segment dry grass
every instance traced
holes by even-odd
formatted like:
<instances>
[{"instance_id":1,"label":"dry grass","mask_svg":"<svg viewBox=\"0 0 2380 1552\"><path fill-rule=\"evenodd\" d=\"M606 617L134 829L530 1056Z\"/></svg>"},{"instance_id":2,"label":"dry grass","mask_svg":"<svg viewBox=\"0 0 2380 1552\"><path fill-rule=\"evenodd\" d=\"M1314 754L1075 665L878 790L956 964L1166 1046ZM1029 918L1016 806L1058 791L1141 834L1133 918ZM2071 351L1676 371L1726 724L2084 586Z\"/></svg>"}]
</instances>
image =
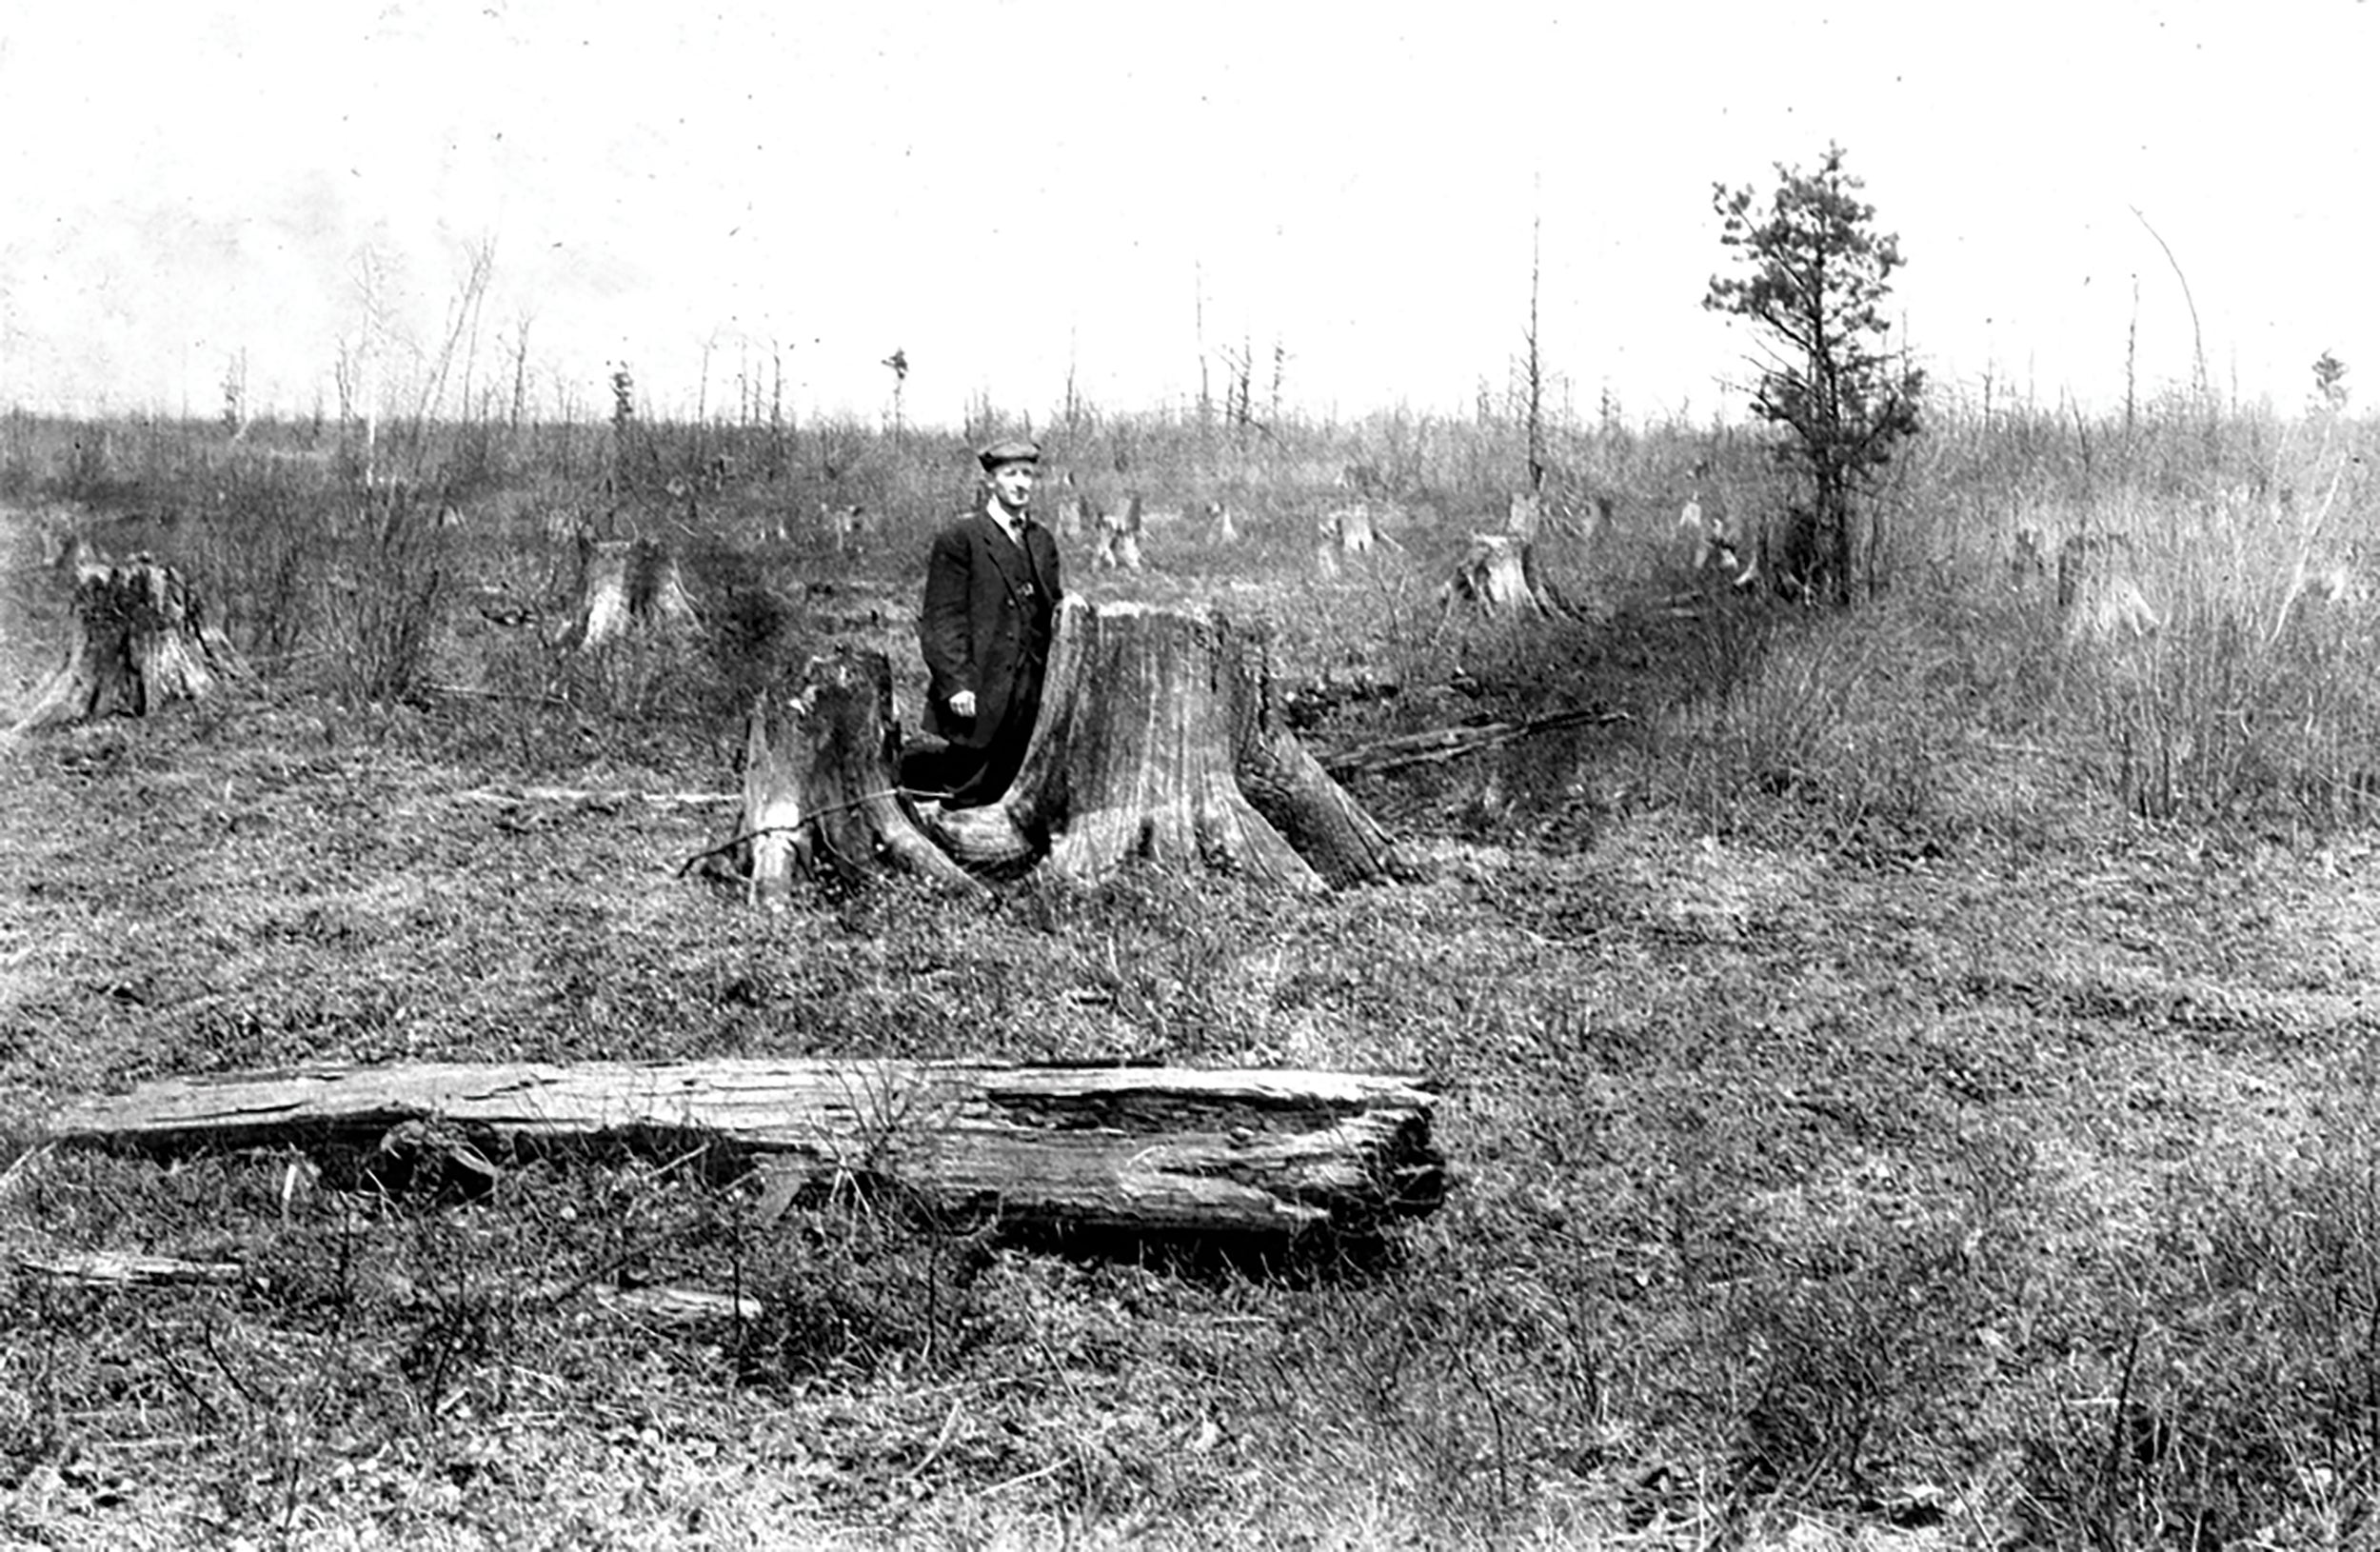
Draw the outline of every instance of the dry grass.
<instances>
[{"instance_id":1,"label":"dry grass","mask_svg":"<svg viewBox=\"0 0 2380 1552\"><path fill-rule=\"evenodd\" d=\"M706 634L572 655L466 603L484 587L555 617L569 564L531 502L458 539L409 693L369 693L310 616L270 653L276 552L314 578L356 557L339 534L232 535L198 502L109 527L258 595L228 613L267 671L195 713L71 731L10 749L0 837L0 1538L64 1545L1910 1545L2358 1542L2380 1487L2380 1156L2373 1132L2373 851L2350 793L2362 627L2225 650L2222 620L2271 618L2266 591L2218 588L2206 539L2155 560L2156 468L2118 498L2081 495L2053 440L1937 448L1884 602L1843 617L1702 597L1660 558L1661 495L1688 448L1626 443L1596 449L1637 503L1596 569L1599 615L1523 624L1438 617L1434 555L1459 549L1471 449L1438 428L1369 432L1415 489L1405 554L1313 578L1293 468L1238 470L1247 549L1219 556L1160 531L1147 573L1082 586L1265 619L1286 674L1394 684L1324 721L1320 741L1592 704L1632 719L1367 784L1361 794L1438 864L1430 883L1295 903L1139 873L1081 893L1026 885L969 906L888 885L760 913L675 876L730 811L644 797L729 788L736 708L821 641L862 637L910 667L911 551L942 503L900 511L871 552L825 557L773 538L767 503L813 511L808 489L723 502L684 542ZM845 1191L774 1218L702 1167L556 1157L509 1170L484 1200L341 1188L277 1156L157 1164L48 1150L37 1120L55 1100L140 1079L326 1059L650 1057L790 1052L1344 1065L1432 1074L1458 1194L1384 1265L1075 1263ZM2104 525L2133 503L2151 596L2198 598L2143 648L2081 642L1963 504L1996 479ZM26 1270L21 1254L133 1248L242 1265L230 1286L84 1290ZM64 608L28 524L10 535L5 684L35 678ZM691 1284L758 1298L759 1318L654 1327L578 1285ZM249 506L296 524L307 503L270 484ZM170 487L83 461L87 487ZM2256 760L2194 752L2237 727ZM858 460L886 493L932 482ZM2162 735L2171 782L2138 778Z\"/></svg>"}]
</instances>

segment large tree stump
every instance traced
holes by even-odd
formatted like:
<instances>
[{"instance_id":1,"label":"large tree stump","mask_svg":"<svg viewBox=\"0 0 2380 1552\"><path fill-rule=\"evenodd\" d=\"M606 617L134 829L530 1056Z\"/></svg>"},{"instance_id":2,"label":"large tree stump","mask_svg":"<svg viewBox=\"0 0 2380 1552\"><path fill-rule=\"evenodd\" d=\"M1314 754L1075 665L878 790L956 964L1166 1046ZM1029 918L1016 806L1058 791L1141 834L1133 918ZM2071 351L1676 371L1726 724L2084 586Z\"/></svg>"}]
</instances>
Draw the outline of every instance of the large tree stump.
<instances>
[{"instance_id":1,"label":"large tree stump","mask_svg":"<svg viewBox=\"0 0 2380 1552\"><path fill-rule=\"evenodd\" d=\"M781 889L806 866L850 876L890 866L949 883L972 874L1004 879L1039 868L1066 882L1097 882L1130 860L1216 868L1276 886L1305 890L1375 881L1410 871L1386 834L1295 739L1275 701L1263 642L1217 615L1069 598L1061 607L1041 711L1017 777L1003 797L985 806L949 809L912 802L897 776L902 752L890 713L890 670L881 654L845 652L811 661L798 688L757 706L747 729L746 797L730 869L761 893Z\"/></svg>"},{"instance_id":2,"label":"large tree stump","mask_svg":"<svg viewBox=\"0 0 2380 1552\"><path fill-rule=\"evenodd\" d=\"M11 733L111 715L143 716L170 702L204 699L235 663L228 642L208 621L199 596L180 572L144 553L111 565L80 547L71 555L76 629L62 666L41 689Z\"/></svg>"},{"instance_id":3,"label":"large tree stump","mask_svg":"<svg viewBox=\"0 0 2380 1552\"><path fill-rule=\"evenodd\" d=\"M503 1169L515 1158L561 1148L681 1158L708 1147L713 1179L744 1178L756 1169L803 1190L860 1178L890 1184L937 1213L993 1213L1010 1229L1159 1236L1284 1236L1320 1229L1362 1235L1437 1207L1447 1186L1444 1160L1430 1133L1434 1096L1405 1078L1329 1072L719 1058L670 1064L500 1065L427 1064L154 1081L125 1096L84 1099L53 1119L56 1142L168 1156L201 1150L304 1147L350 1174L414 1148L388 1140L434 1129Z\"/></svg>"},{"instance_id":4,"label":"large tree stump","mask_svg":"<svg viewBox=\"0 0 2380 1552\"><path fill-rule=\"evenodd\" d=\"M1041 709L1019 773L1007 794L992 805L930 816L929 833L970 868L1001 874L1033 865L1069 882L1095 883L1133 858L1177 866L1204 866L1275 886L1301 889L1377 881L1404 867L1387 836L1297 742L1274 703L1265 646L1220 616L1128 604L1099 607L1071 597L1061 606Z\"/></svg>"}]
</instances>

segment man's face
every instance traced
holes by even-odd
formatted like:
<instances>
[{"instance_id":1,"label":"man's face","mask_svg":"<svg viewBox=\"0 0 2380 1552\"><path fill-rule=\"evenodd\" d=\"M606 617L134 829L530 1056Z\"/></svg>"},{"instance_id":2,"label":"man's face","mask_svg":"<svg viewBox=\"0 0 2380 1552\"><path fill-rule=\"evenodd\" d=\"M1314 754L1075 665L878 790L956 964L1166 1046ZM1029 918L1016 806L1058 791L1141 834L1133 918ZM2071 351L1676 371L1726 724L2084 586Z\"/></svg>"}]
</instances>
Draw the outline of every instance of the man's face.
<instances>
[{"instance_id":1,"label":"man's face","mask_svg":"<svg viewBox=\"0 0 2380 1552\"><path fill-rule=\"evenodd\" d=\"M1006 510L1012 513L1022 513L1029 506L1038 483L1038 469L1033 464L1022 462L1011 462L999 465L990 471L989 479L995 497Z\"/></svg>"}]
</instances>

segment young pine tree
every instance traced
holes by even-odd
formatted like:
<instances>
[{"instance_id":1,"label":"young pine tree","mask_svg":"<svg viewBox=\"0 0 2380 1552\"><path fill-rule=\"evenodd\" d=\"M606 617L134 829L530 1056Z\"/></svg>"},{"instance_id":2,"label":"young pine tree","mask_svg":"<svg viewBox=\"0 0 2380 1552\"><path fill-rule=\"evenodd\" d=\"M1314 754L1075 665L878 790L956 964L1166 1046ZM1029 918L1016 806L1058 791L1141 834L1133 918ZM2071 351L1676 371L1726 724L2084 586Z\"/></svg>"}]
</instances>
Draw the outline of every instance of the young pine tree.
<instances>
[{"instance_id":1,"label":"young pine tree","mask_svg":"<svg viewBox=\"0 0 2380 1552\"><path fill-rule=\"evenodd\" d=\"M1854 503L1893 457L1897 444L1916 431L1923 374L1885 350L1889 327L1881 312L1893 272L1902 265L1895 235L1874 230L1874 209L1856 197L1862 182L1844 171L1844 150L1832 145L1815 173L1778 166L1779 185L1764 208L1754 189L1715 186L1714 202L1738 272L1713 277L1703 306L1755 323L1762 334L1754 411L1790 433L1778 451L1808 481L1809 502L1794 510L1774 566L1779 578L1838 604L1850 603L1859 572ZM1874 585L1872 544L1867 585Z\"/></svg>"}]
</instances>

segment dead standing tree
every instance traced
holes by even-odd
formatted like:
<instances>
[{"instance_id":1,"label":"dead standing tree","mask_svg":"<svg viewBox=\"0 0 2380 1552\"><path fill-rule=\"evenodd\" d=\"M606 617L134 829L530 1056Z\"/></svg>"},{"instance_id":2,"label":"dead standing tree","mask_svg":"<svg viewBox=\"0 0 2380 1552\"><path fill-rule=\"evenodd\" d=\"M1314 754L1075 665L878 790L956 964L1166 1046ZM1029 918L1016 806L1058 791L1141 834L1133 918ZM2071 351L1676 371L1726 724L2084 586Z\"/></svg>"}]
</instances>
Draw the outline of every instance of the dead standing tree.
<instances>
[{"instance_id":1,"label":"dead standing tree","mask_svg":"<svg viewBox=\"0 0 2380 1552\"><path fill-rule=\"evenodd\" d=\"M1263 640L1213 614L1069 599L1061 605L1042 706L1019 775L1004 797L986 806L947 810L913 804L902 790L888 664L881 653L845 651L812 662L793 693L764 698L748 725L744 806L738 835L721 849L732 873L759 892L783 888L798 872L823 865L849 877L895 867L962 888L1037 869L1068 882L1096 882L1131 859L1230 871L1272 886L1307 890L1409 875L1410 866L1380 827L1290 734L1276 704Z\"/></svg>"},{"instance_id":2,"label":"dead standing tree","mask_svg":"<svg viewBox=\"0 0 2380 1552\"><path fill-rule=\"evenodd\" d=\"M10 734L116 714L140 717L172 701L204 699L235 663L228 639L208 622L199 595L180 572L144 553L120 563L109 564L79 545L66 557L74 578L75 631L63 665L43 687Z\"/></svg>"}]
</instances>

